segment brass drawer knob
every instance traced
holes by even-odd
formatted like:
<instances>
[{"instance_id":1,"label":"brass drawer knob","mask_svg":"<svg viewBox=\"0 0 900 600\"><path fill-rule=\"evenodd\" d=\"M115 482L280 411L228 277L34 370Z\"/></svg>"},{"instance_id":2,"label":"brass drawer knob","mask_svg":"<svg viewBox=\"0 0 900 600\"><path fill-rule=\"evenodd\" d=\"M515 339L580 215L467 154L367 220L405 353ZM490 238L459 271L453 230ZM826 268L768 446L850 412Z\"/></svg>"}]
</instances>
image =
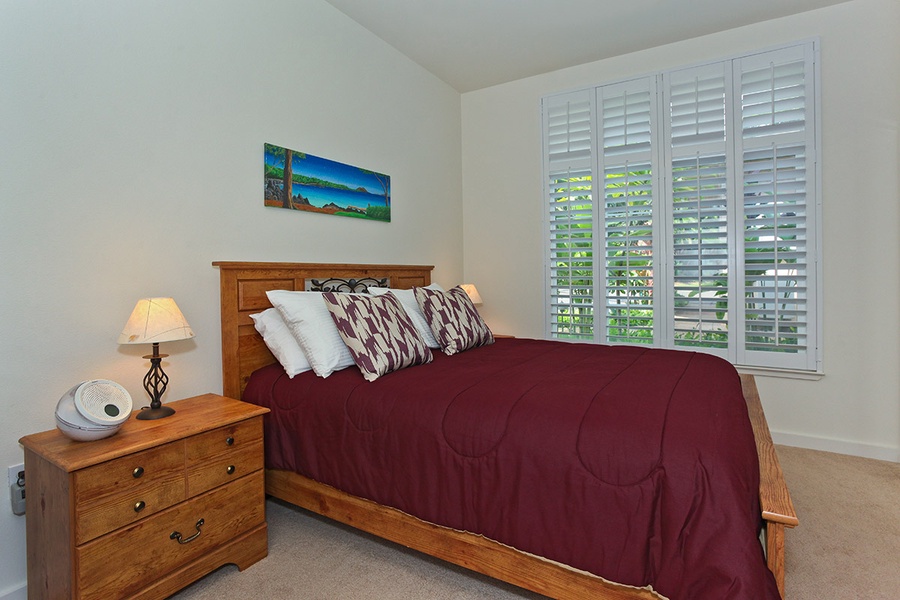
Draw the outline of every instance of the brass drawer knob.
<instances>
[{"instance_id":1,"label":"brass drawer knob","mask_svg":"<svg viewBox=\"0 0 900 600\"><path fill-rule=\"evenodd\" d=\"M140 466L134 468L132 474L134 478L140 478L144 473L144 468Z\"/></svg>"},{"instance_id":2,"label":"brass drawer knob","mask_svg":"<svg viewBox=\"0 0 900 600\"><path fill-rule=\"evenodd\" d=\"M134 511L137 513L142 511L146 506L145 502L143 501L139 501L135 503L134 507Z\"/></svg>"},{"instance_id":3,"label":"brass drawer knob","mask_svg":"<svg viewBox=\"0 0 900 600\"><path fill-rule=\"evenodd\" d=\"M234 438L229 436L226 440L225 439L226 445L231 446L234 444Z\"/></svg>"},{"instance_id":4,"label":"brass drawer knob","mask_svg":"<svg viewBox=\"0 0 900 600\"><path fill-rule=\"evenodd\" d=\"M226 470L229 475L234 474L234 473L236 469L234 465L229 465Z\"/></svg>"}]
</instances>

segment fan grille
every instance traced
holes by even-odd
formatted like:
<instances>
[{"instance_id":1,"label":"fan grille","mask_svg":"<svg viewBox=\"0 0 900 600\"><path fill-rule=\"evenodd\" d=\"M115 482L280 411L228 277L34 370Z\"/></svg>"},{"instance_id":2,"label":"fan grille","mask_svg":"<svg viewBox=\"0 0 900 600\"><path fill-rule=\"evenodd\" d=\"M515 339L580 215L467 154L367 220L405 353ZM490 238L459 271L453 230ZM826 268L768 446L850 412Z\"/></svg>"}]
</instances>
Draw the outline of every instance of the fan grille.
<instances>
[{"instance_id":1,"label":"fan grille","mask_svg":"<svg viewBox=\"0 0 900 600\"><path fill-rule=\"evenodd\" d=\"M132 401L130 396L124 388L114 382L106 380L95 380L84 383L76 393L75 402L81 413L88 419L98 423L118 424L123 420L123 416L132 410Z\"/></svg>"}]
</instances>

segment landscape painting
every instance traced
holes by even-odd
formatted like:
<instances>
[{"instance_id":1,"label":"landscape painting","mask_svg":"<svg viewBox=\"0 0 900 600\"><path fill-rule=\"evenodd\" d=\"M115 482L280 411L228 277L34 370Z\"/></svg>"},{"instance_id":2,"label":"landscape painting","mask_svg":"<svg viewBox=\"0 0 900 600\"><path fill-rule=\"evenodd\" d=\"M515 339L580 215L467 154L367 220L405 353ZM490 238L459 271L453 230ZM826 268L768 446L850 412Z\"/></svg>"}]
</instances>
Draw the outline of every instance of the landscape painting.
<instances>
[{"instance_id":1,"label":"landscape painting","mask_svg":"<svg viewBox=\"0 0 900 600\"><path fill-rule=\"evenodd\" d=\"M266 206L389 222L391 218L390 176L266 143L264 151L264 202Z\"/></svg>"}]
</instances>

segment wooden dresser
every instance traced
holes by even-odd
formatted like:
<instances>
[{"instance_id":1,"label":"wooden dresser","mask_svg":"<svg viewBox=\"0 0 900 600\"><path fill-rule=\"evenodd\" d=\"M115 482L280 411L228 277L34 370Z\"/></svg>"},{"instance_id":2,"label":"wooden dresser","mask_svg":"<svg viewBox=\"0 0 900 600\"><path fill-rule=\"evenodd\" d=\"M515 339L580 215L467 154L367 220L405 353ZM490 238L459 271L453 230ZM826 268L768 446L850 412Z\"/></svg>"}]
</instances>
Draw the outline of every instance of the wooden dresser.
<instances>
[{"instance_id":1,"label":"wooden dresser","mask_svg":"<svg viewBox=\"0 0 900 600\"><path fill-rule=\"evenodd\" d=\"M263 459L263 416L269 410L211 393L170 403L177 413L161 420L128 420L113 437L87 442L72 441L56 429L23 437L20 441L25 449L28 598L164 598L222 565L234 562L241 570L267 556Z\"/></svg>"}]
</instances>

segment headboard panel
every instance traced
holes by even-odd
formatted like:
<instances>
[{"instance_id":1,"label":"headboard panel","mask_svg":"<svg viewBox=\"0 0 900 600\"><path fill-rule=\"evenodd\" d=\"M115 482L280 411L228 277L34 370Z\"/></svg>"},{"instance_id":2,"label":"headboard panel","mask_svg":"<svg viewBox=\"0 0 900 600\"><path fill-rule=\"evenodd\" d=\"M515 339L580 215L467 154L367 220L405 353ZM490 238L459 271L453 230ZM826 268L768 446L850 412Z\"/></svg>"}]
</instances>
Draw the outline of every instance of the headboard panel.
<instances>
[{"instance_id":1,"label":"headboard panel","mask_svg":"<svg viewBox=\"0 0 900 600\"><path fill-rule=\"evenodd\" d=\"M393 288L408 289L414 286L430 285L432 266L306 263L242 262L219 262L213 263L220 271L221 332L222 340L223 395L240 399L250 375L255 370L276 361L256 330L249 315L271 307L265 291L276 289L296 291L305 290L307 279L326 280L331 278L352 279L374 278L378 279L387 278Z\"/></svg>"}]
</instances>

